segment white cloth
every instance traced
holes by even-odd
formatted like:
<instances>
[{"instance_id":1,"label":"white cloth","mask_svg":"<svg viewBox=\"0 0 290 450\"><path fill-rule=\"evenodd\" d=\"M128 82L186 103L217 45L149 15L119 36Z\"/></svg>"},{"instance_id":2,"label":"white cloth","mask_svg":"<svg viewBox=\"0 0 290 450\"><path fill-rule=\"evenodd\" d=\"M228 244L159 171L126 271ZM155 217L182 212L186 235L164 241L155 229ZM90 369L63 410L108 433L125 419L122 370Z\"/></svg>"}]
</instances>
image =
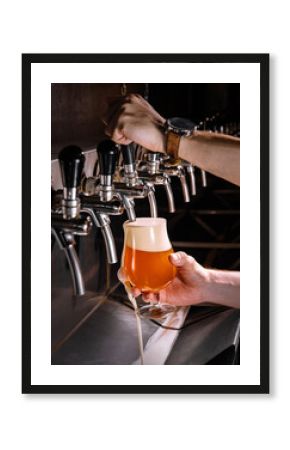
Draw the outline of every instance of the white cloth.
<instances>
[{"instance_id":1,"label":"white cloth","mask_svg":"<svg viewBox=\"0 0 290 450\"><path fill-rule=\"evenodd\" d=\"M179 334L181 330L171 330L161 327L159 327L153 335L148 340L144 349L144 365L164 365ZM170 313L166 319L162 324L164 326L177 328L181 328L189 311L190 307L178 307L174 312ZM132 365L138 365L141 363L140 358L138 358Z\"/></svg>"}]
</instances>

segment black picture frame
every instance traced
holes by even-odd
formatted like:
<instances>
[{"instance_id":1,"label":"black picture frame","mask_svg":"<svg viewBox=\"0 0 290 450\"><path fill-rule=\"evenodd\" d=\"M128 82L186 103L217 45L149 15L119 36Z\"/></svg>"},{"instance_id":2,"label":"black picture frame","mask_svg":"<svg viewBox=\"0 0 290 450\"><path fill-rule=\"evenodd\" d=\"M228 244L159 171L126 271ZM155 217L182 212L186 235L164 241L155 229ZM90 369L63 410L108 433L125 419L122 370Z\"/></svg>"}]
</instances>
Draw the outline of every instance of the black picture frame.
<instances>
[{"instance_id":1,"label":"black picture frame","mask_svg":"<svg viewBox=\"0 0 290 450\"><path fill-rule=\"evenodd\" d=\"M233 393L246 394L269 393L269 58L269 54L22 54L22 61L22 393L36 393L117 394L131 393L150 394L218 394ZM130 385L31 385L31 379L31 65L34 63L145 63L255 63L260 65L260 214L260 249L261 274L260 281L260 384L255 385Z\"/></svg>"}]
</instances>

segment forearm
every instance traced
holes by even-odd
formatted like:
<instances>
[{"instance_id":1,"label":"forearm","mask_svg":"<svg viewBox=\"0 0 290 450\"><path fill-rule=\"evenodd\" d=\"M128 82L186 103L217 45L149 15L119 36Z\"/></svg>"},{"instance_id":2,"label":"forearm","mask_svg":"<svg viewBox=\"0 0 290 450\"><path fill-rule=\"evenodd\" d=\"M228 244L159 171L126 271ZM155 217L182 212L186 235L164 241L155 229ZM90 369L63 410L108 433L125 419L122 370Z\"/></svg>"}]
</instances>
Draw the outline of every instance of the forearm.
<instances>
[{"instance_id":1,"label":"forearm","mask_svg":"<svg viewBox=\"0 0 290 450\"><path fill-rule=\"evenodd\" d=\"M181 158L217 176L225 179L237 185L240 185L240 139L231 136L203 131L197 131L192 137L181 137L179 154Z\"/></svg>"},{"instance_id":2,"label":"forearm","mask_svg":"<svg viewBox=\"0 0 290 450\"><path fill-rule=\"evenodd\" d=\"M205 287L205 297L207 302L218 304L234 308L240 308L240 272L232 271L228 271L216 270L208 269L208 281Z\"/></svg>"},{"instance_id":3,"label":"forearm","mask_svg":"<svg viewBox=\"0 0 290 450\"><path fill-rule=\"evenodd\" d=\"M107 114L105 123L107 124L106 133L117 143L127 145L132 141L147 149L156 152L166 152L166 143L167 139L166 132L166 119L162 117L141 97L137 95L132 94L123 98L123 101L111 104ZM240 185L240 139L231 136L199 130L189 137L181 137L179 149L179 157L217 176L225 179L237 185Z\"/></svg>"}]
</instances>

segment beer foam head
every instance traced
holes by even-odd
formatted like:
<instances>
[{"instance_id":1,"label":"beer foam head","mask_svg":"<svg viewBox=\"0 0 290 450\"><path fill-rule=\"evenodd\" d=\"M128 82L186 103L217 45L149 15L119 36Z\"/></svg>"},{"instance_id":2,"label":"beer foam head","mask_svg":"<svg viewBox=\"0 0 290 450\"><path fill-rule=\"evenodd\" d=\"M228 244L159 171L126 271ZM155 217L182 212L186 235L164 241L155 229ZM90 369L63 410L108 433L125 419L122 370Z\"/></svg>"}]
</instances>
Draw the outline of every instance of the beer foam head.
<instances>
[{"instance_id":1,"label":"beer foam head","mask_svg":"<svg viewBox=\"0 0 290 450\"><path fill-rule=\"evenodd\" d=\"M154 252L166 251L172 248L172 246L169 240L167 232L167 226L166 219L162 218L138 218L133 222L126 221L124 224L125 238L125 245L138 250Z\"/></svg>"}]
</instances>

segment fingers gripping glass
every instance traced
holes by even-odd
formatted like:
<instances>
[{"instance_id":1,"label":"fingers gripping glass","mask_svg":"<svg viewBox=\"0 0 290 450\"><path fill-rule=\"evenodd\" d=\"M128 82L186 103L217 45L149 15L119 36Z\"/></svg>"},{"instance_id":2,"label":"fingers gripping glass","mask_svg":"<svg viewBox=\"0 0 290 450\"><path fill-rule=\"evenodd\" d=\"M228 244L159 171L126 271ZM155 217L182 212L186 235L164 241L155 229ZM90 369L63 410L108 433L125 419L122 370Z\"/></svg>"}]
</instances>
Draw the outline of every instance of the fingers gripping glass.
<instances>
[{"instance_id":1,"label":"fingers gripping glass","mask_svg":"<svg viewBox=\"0 0 290 450\"><path fill-rule=\"evenodd\" d=\"M126 280L130 283L132 287L136 288L143 293L156 293L168 286L175 276L176 270L169 260L169 256L173 251L167 232L167 226L166 219L162 218L137 218L135 222L126 221L124 224L124 245L122 259L122 267ZM140 316L151 318L162 318L175 309L174 306L156 303L140 307Z\"/></svg>"}]
</instances>

